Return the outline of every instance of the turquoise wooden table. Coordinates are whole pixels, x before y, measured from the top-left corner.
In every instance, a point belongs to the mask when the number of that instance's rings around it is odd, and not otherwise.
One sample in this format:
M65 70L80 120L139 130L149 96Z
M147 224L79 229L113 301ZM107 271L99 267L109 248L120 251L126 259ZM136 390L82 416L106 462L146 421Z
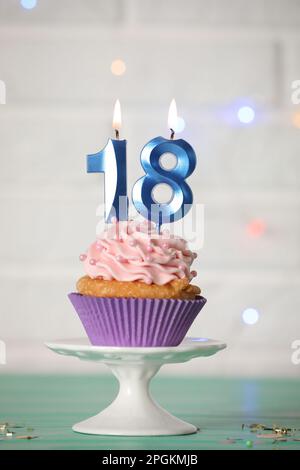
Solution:
M112 376L72 376L64 375L50 376L6 375L0 374L0 423L5 422L24 425L26 428L16 428L13 437L0 439L0 449L168 449L270 449L300 449L300 441L277 442L273 444L273 439L259 438L247 428L242 431L242 424L259 423L296 428L300 429L300 381L292 380L256 380L192 378L159 376L153 380L152 389L158 402L175 415L200 427L200 432L185 436L137 437L93 436L75 433L70 429L74 423L94 414L109 404L112 398L117 392L117 382ZM34 440L15 439L17 435L38 435ZM250 440L254 445L250 448L245 443ZM299 432L295 437L300 438Z

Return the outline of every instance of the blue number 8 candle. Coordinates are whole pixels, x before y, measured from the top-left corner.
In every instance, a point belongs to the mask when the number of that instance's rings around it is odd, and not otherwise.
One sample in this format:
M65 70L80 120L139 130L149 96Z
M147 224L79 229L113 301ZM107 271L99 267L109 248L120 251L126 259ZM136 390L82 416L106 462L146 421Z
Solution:
M126 152L126 140L119 140L119 130L121 126L121 113L119 101L117 99L114 112L113 127L116 132L116 139L109 139L107 144L102 150L97 153L93 154L87 156L87 173L104 173L105 179L105 219L107 223L111 222L114 217L119 220L127 220L128 203L127 192Z
M132 192L132 201L137 211L144 217L156 223L159 231L162 224L173 222L180 219L185 216L190 209L193 202L193 194L185 179L191 175L195 168L196 164L196 156L194 151L190 144L183 139L173 140L174 132L172 122L177 121L177 116L175 111L175 115L172 119L169 112L169 126L171 129L171 139L169 140L162 137L157 137L148 142L141 151L141 164L146 174L135 183ZM169 185L173 193L172 199L167 203L157 203L153 197L153 191L156 185L163 183ZM165 169L160 162L162 154L170 153L176 156L177 162L176 166L170 170Z

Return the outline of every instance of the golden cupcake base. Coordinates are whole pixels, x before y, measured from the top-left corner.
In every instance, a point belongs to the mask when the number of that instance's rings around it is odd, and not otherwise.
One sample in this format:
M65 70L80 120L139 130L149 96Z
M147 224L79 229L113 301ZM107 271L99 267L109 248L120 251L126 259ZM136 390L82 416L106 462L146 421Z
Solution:
M113 280L93 279L88 276L84 276L77 281L77 290L79 294L97 297L137 298L177 299L188 300L194 300L201 292L200 287L190 284L188 278L178 279L174 280L164 285L149 284L139 281L128 282Z

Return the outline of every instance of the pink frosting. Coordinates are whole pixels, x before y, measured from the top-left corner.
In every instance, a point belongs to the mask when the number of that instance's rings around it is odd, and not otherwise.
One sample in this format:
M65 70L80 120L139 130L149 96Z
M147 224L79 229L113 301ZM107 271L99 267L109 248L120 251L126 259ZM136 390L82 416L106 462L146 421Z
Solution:
M148 222L138 223L131 221L127 222L115 222L106 229L89 248L85 254L80 255L81 262L83 261L86 274L92 278L98 278L106 280L131 281L141 281L149 284L154 283L158 285L163 285L173 280L187 277L190 281L197 273L189 269L196 255L189 250L186 241L165 232L158 234L154 225Z

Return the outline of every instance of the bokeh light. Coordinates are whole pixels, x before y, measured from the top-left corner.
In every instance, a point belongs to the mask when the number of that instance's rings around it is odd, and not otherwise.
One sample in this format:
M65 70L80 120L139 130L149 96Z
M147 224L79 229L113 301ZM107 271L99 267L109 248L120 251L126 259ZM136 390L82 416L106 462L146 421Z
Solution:
M251 236L257 238L262 236L266 231L266 224L263 220L259 219L254 219L248 223L247 228L247 233Z
M237 116L239 121L244 124L248 124L254 121L255 117L255 111L252 107L248 106L242 106L238 109L237 114Z
M112 74L117 75L115 76L120 76L124 74L126 70L126 65L124 61L120 59L115 59L111 64L111 70Z
M296 114L295 112L292 118L292 122L294 126L300 129L300 112L296 112Z
M23 8L27 9L31 9L35 8L37 4L37 0L21 0L20 3Z
M242 313L242 318L244 323L248 325L253 325L257 323L259 319L259 312L254 308L246 308Z

